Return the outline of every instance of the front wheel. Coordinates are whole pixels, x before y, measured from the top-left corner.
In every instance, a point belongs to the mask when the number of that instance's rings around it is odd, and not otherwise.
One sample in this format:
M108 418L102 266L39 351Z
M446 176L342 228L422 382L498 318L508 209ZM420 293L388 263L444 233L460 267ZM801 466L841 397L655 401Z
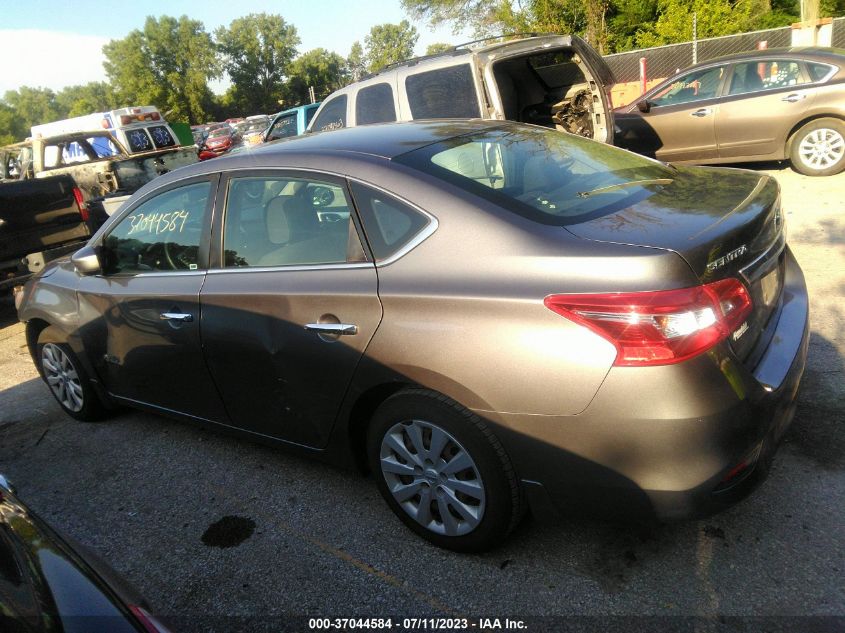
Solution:
M438 546L458 551L479 551L491 548L504 540L522 516L522 502L519 484L509 459L502 446L487 424L476 415L443 396L427 390L409 389L393 396L383 403L374 416L368 436L368 458L381 494L396 515L414 532Z
M811 176L824 176L836 174L845 169L845 123L837 119L829 118L823 118L812 121L801 128L795 133L790 146L790 161L793 168L800 173Z
M52 327L48 327L39 335L36 356L42 377L63 410L70 416L83 421L94 421L102 418L105 412L105 408L91 385L86 373L78 358Z

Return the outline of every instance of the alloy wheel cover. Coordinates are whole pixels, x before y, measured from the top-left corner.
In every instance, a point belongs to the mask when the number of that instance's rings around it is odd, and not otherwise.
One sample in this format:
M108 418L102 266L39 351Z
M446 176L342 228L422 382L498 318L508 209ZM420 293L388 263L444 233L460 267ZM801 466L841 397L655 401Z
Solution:
M379 461L383 477L392 496L407 514L422 526L434 533L449 536L461 536L472 532L483 519L486 503L485 487L477 466L469 453L454 436L435 424L420 420L406 420L392 426L382 438Z
M78 412L84 407L84 401L82 385L77 371L70 358L57 344L47 343L42 347L41 358L42 366L46 382L53 392L57 399L64 407L73 412Z

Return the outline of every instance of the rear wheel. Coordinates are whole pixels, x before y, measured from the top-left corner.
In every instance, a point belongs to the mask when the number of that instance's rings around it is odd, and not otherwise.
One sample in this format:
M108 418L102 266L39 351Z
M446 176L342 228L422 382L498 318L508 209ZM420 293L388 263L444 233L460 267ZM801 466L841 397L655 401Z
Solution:
M790 161L794 169L800 173L812 176L823 176L836 174L845 169L845 123L837 119L829 118L822 118L810 122L798 130L793 137L790 147Z
M105 413L105 408L90 383L89 378L78 358L62 339L59 331L52 327L47 327L39 336L36 351L36 356L43 379L62 409L69 415L79 420L90 421L101 419Z
M376 412L368 436L368 457L380 492L396 515L414 532L438 546L458 551L481 551L497 545L510 533L522 515L521 492L512 465L499 441L479 417L445 397L427 390L415 389L401 392L388 399Z

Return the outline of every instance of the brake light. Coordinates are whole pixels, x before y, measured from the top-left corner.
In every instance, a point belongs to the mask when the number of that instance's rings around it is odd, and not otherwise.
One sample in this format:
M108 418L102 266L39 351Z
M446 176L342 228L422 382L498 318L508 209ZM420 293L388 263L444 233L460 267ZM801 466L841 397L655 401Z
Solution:
M161 117L160 118L160 113L156 112L154 112L150 114L150 116L151 120L155 121L159 121Z
M84 199L82 191L78 188L74 187L72 191L78 210L82 220L86 222L89 220L89 211L86 203Z
M134 117L127 115L121 115L120 119L121 125L129 125L134 119Z
M627 293L552 295L545 298L544 303L551 310L590 329L610 342L617 348L615 366L640 366L674 364L701 354L727 338L745 321L752 311L752 301L745 287L739 280L731 278L696 287L672 290Z

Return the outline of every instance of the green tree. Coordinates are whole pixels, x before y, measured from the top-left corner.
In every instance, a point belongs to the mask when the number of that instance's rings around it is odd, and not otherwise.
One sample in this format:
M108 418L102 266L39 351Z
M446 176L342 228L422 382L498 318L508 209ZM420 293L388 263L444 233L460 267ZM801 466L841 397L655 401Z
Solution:
M367 65L369 72L375 72L387 65L405 60L413 57L414 49L419 37L416 29L406 19L398 24L384 24L373 26L365 39Z
M284 82L300 41L295 27L286 23L282 16L259 13L246 16L232 21L228 28L220 27L215 33L219 49L223 55L225 69L233 82L232 100L242 114L253 114L259 112L272 112L278 109L278 101L283 95Z
M169 118L197 123L207 120L207 112L212 106L212 95L207 82L220 76L220 66L213 41L201 22L183 15L178 19L168 16L146 18L143 30L133 30L126 38L109 42L103 49L106 60L103 65L116 93L118 101L126 105L155 105L166 112Z
M110 84L103 82L91 82L84 85L69 86L56 93L56 102L64 117L74 117L100 111L110 110L121 106Z
M24 139L30 131L22 125L22 121L18 117L16 111L8 105L0 101L0 146L10 144Z
M321 48L317 48L307 52L294 60L290 65L289 76L284 91L284 99L286 107L291 107L302 104L310 103L309 87L313 87L316 99L321 100L334 91L345 85L347 79L346 60L339 55Z
M347 58L347 73L351 81L359 81L367 73L367 67L366 56L363 47L359 41L355 41L352 45L349 56Z
M427 46L426 50L425 55L433 55L451 50L453 47L453 45L445 43L434 43Z
M739 0L735 2L728 0L660 0L658 7L659 17L655 23L638 31L636 37L637 46L648 47L693 40L693 16L697 16L697 35L699 39L739 33L754 29L761 16L772 11L768 0Z
M44 88L35 88L24 86L17 90L7 91L3 99L6 105L10 107L17 122L12 129L20 140L29 134L30 126L45 123L65 118L64 113L57 104L55 91Z

